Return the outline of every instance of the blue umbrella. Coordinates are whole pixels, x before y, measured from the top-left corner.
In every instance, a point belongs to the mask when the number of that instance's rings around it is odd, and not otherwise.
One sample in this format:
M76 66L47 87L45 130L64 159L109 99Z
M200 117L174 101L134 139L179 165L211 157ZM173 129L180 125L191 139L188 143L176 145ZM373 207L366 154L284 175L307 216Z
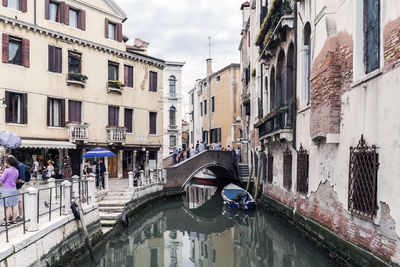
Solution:
M15 149L21 146L21 138L14 133L7 131L1 131L0 134L0 145L10 149Z
M97 149L93 149L85 153L83 156L85 158L108 157L114 157L115 155L115 154L108 150L100 148L95 148Z

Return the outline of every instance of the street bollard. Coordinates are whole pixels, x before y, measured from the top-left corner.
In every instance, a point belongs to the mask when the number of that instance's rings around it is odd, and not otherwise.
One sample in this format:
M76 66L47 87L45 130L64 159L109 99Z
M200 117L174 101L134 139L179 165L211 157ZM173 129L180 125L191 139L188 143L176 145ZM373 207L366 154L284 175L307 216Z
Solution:
M88 179L87 177L88 185L88 196L90 200L90 204L92 204L96 203L95 193L96 191L95 180L96 179L91 176Z
M140 179L141 185L145 185L145 182L144 171L142 170L139 171L140 175Z
M25 198L25 208L24 212L25 216L25 220L29 222L27 223L26 227L26 230L31 232L40 230L39 229L38 218L38 208L39 210L38 203L39 203L37 199L38 197L38 189L33 187L29 187L26 191Z
M163 174L162 169L158 169L158 181L161 182L162 182L163 178Z
M133 185L133 180L134 174L131 170L129 173L128 171L128 188L131 192L132 191L134 186Z
M79 195L79 180L80 180L79 176L75 175L73 176L72 177L72 197L78 197Z
M105 189L108 190L109 188L109 174L110 173L106 172L104 174L104 179Z
M155 170L151 169L149 171L149 182L150 184L154 183L154 171Z
M58 203L57 194L56 195L57 188L55 188L56 184L56 180L54 178L50 178L49 180L48 178L49 193L49 195L51 190L51 199L52 203Z
M71 206L71 182L67 181L64 181L63 183L62 181L63 198L64 208L63 206L62 213L64 215L68 215L72 213Z

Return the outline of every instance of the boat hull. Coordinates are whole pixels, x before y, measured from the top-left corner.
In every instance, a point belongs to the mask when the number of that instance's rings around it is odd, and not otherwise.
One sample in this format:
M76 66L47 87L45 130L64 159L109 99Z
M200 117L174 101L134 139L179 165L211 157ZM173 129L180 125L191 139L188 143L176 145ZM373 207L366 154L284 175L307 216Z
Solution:
M221 193L224 201L224 205L231 209L250 210L254 209L255 207L255 201L247 191L235 185L231 184L230 184L224 188Z

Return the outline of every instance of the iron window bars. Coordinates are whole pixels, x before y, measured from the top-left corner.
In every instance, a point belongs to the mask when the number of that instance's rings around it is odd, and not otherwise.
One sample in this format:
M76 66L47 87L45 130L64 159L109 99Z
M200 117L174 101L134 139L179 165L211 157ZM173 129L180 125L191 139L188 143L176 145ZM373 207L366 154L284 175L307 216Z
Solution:
M283 153L283 185L286 189L290 191L292 184L292 154L288 146L287 146L286 150Z
M309 168L309 155L307 150L302 147L300 144L300 148L298 152L297 150L297 192L305 194L309 193L308 192L308 188Z

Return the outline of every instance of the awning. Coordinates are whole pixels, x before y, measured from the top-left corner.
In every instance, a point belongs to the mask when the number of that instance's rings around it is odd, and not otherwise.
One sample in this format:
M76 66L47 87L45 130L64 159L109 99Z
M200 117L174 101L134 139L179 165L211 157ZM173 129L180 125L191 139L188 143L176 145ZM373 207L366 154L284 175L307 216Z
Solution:
M70 142L66 141L62 141L42 140L34 140L22 139L20 148L40 148L59 149L76 149L76 145Z

